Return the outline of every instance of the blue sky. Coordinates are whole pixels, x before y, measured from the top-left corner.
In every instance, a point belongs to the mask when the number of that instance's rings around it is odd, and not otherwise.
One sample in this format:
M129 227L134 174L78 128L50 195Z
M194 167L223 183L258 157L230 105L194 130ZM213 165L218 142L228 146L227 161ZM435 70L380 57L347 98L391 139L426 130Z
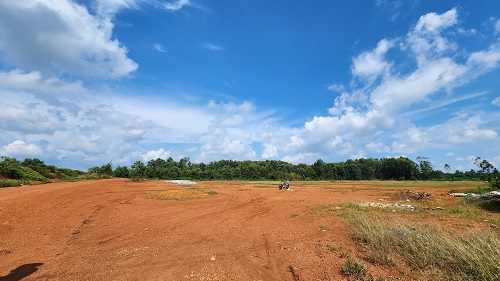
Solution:
M0 2L0 155L19 158L38 158L50 164L83 170L108 163L128 166L137 160L143 160L190 157L192 162L209 162L223 159L246 160L282 160L292 163L335 162L358 158L407 157L414 160L419 156L429 157L437 170L449 164L454 171L473 169L471 159L479 156L500 167L500 1L358 0L354 1L236 0L229 1L175 0L28 0Z

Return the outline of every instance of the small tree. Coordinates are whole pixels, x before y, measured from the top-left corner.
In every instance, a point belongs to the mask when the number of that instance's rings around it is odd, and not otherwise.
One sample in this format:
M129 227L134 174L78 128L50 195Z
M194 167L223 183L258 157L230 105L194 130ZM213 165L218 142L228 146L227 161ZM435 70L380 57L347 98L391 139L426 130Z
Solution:
M127 178L129 177L129 170L128 170L127 166L122 166L124 167L118 166L117 166L113 172L113 175L114 177Z
M129 171L130 177L133 178L145 178L146 176L146 167L142 161L138 160L139 161L134 162L131 167Z
M420 170L421 179L427 180L429 177L434 168L428 157L419 157L421 156L417 157L419 172Z
M448 174L449 172L450 174L451 168L449 164L445 164L444 167Z

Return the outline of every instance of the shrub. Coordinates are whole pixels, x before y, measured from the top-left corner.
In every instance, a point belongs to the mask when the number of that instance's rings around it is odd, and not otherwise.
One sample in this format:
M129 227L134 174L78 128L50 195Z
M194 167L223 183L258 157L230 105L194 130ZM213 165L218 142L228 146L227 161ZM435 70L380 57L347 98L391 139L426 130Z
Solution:
M22 184L22 182L15 180L0 180L0 188L7 187L21 186Z
M499 190L500 188L500 176L494 176L496 177L492 177L489 181L490 184L493 189Z

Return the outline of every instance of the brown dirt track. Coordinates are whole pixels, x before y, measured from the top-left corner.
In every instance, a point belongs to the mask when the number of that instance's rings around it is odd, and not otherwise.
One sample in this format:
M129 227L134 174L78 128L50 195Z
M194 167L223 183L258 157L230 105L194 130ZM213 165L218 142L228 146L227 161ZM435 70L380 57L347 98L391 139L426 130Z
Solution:
M356 189L344 184L335 192L322 188L323 183L302 183L292 186L292 191L281 191L267 183L215 182L199 182L195 188L218 192L207 198L182 201L150 199L145 196L148 192L183 188L179 185L170 184L160 181L134 182L124 179L105 180L60 183L0 189L0 280L15 280L23 277L27 280L348 280L339 273L346 259L337 252L329 250L328 245L340 246L348 252L355 249L346 225L339 217L321 218L310 210L320 204L344 202L375 201L380 198L388 198L397 188L380 190L367 188ZM450 191L446 188L427 190L438 196ZM369 186L377 187L375 182Z

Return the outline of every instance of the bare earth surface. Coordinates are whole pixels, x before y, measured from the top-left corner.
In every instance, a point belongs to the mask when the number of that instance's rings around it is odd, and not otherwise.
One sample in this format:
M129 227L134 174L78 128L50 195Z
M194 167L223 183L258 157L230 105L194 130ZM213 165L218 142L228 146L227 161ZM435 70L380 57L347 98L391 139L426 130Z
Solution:
M346 259L330 247L341 247L347 251L355 248L346 225L341 218L335 216L323 218L313 213L312 208L318 205L343 202L376 201L381 198L389 198L397 189L377 189L377 182L370 183L364 188L353 188L354 182L338 186L335 192L322 188L327 184L335 187L335 183L293 183L292 191L281 191L272 183L200 182L193 187L203 190L211 190L217 193L206 198L181 201L146 198L147 192L180 189L185 187L160 181L134 182L127 179L111 179L107 180L60 183L0 189L0 280L77 280L348 280L339 272ZM425 191L444 197L449 188L433 188Z

